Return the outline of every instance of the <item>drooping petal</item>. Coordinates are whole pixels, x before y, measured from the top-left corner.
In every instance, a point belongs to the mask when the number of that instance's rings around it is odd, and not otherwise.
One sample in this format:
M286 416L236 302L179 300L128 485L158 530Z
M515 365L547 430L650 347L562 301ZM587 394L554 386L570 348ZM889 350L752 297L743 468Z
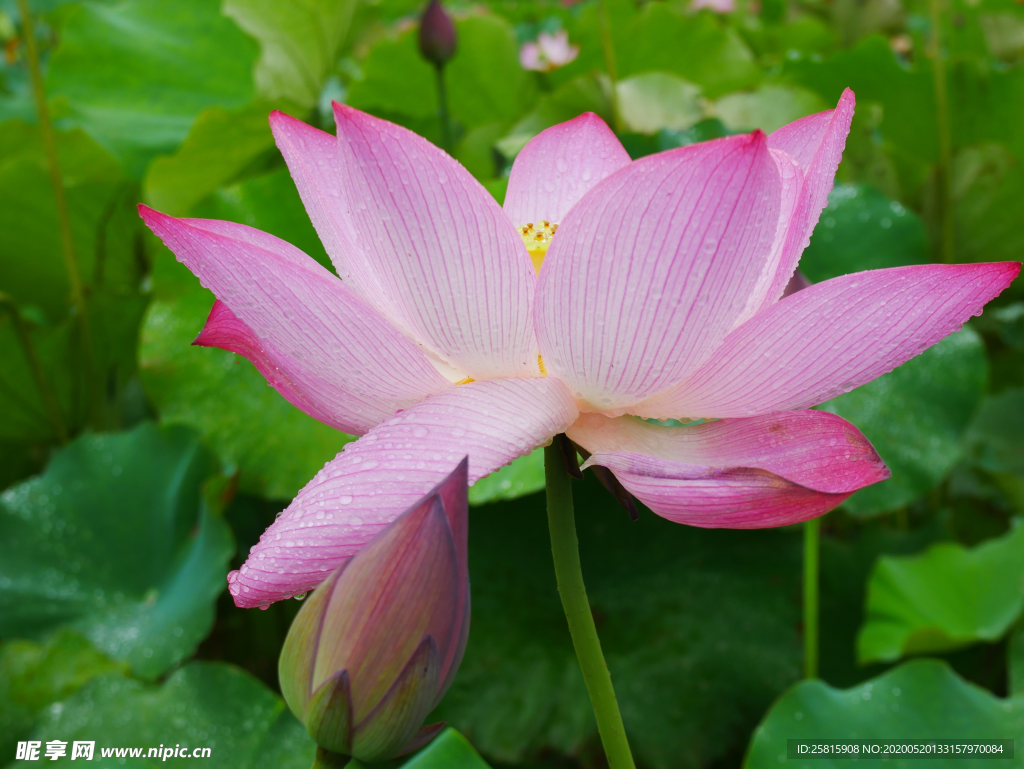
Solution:
M815 491L783 479L767 471L752 469L722 469L688 464L636 454L593 454L586 464L603 466L611 470L628 491L658 515L675 522L705 528L769 528L797 523L822 515L842 503L850 493L832 494Z
M845 89L835 109L800 119L779 129L768 137L768 145L775 151L780 151L791 157L802 171L802 181L794 207L789 213L788 226L780 228L772 259L764 279L755 291L747 311L740 319L738 325L759 311L777 302L795 271L801 255L809 243L811 235L827 202L842 155L850 128L855 106L855 98L851 89Z
M515 226L545 221L561 223L569 210L591 189L610 174L630 164L631 159L617 138L600 117L592 113L586 113L569 121L550 127L529 141L513 162L503 209Z
M350 213L341 195L341 170L336 137L281 112L275 111L270 114L270 124L275 141L287 164L305 208L339 275L347 285L389 319L393 314L393 308L386 298L361 248L357 245L356 236Z
M473 482L544 443L571 424L579 413L565 385L552 378L495 379L465 384L429 398L374 429L358 441L347 445L299 494L256 544L241 571L229 574L229 588L237 606L248 607L263 605L315 588L340 562L358 552L375 534L421 498L450 472L454 463L469 454L469 481Z
M771 306L731 333L709 361L685 381L631 408L630 412L642 417L739 417L812 406L862 385L893 369L958 329L1015 279L1021 264L1008 262L987 264L921 265L863 272L842 276L804 289Z
M243 225L208 220L176 219L142 206L139 210L147 224L191 271L230 309L231 318L221 311L212 316L213 325L200 334L201 341L248 355L286 398L317 418L347 432L359 434L427 396L451 387L421 351L318 263L284 241Z
M423 138L406 129L345 106L335 104L342 195L351 212L356 237L402 327L443 360L474 379L538 375L537 349L532 326L532 313L535 273L521 238L491 195L455 160Z
M628 406L683 379L719 345L745 307L770 255L780 209L781 184L777 167L760 132L688 146L642 158L608 177L572 208L552 242L539 279L535 317L545 368L568 384L576 396L599 411Z
M652 424L633 417L610 418L596 414L583 414L568 430L569 437L588 451L605 457L620 453L648 456L657 459L716 470L751 469L762 470L814 491L832 494L848 493L889 477L888 470L871 445L855 426L833 414L816 411L791 411L763 415L746 419L727 419L691 426L671 427Z

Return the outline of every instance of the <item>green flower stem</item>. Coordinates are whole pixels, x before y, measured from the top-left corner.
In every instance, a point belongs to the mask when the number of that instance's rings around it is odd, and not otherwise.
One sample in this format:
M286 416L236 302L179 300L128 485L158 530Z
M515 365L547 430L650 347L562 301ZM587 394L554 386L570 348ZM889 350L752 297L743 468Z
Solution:
M318 745L311 769L341 769L356 763L350 757L328 751Z
M41 72L39 56L30 9L27 0L18 0L18 7L21 15L28 63L34 99L37 111L41 136L54 195L63 255L71 291L71 302L76 312L80 330L85 372L96 420L100 420L102 415L101 389L96 385L95 373L96 369L94 347L79 267L74 249L69 211L51 118Z
M4 294L0 293L0 305L7 310L11 318L14 330L20 344L31 374L60 444L66 444L68 440L68 433L54 393L47 380L28 329L20 315L18 308L11 298Z
M545 448L545 473L549 529L558 588L576 653L591 700L609 769L634 769L634 764L608 669L601 648L583 580L575 525L571 481L565 469L564 460L557 441Z
M820 539L820 517L805 521L804 554L803 613L804 637L804 677L808 679L818 678L819 638L819 561Z
M444 76L444 64L435 64L436 74L438 98L439 103L442 141L443 149L450 154L453 152L453 140L447 93Z
M936 122L940 153L936 176L936 186L937 208L940 230L940 253L943 263L955 263L955 233L953 215L951 168L952 147L946 71L941 44L942 0L929 0L929 11L931 27L928 54L932 60L934 81L934 92L936 107Z
M621 132L625 129L622 122L617 89L618 75L614 44L612 34L608 0L600 0L598 11L602 48L605 61L605 65L611 86L610 101L612 116L612 127L617 132Z

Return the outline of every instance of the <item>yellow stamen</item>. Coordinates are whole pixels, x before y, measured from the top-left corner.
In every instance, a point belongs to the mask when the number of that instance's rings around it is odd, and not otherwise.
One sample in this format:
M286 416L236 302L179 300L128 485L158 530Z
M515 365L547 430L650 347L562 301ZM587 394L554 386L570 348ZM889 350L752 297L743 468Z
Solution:
M467 377L455 383L457 385L461 385L469 383L476 381L473 377Z
M547 376L546 368L541 355L538 355L538 363L540 372L542 376Z
M558 225L545 220L535 223L530 223L520 226L518 230L534 265L536 271L538 275L552 239L558 228Z

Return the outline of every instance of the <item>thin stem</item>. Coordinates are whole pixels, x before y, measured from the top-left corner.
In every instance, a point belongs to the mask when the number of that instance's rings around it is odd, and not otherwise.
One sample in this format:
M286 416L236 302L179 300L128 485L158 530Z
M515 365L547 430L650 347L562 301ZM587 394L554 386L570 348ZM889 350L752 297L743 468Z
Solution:
M438 98L440 109L441 132L443 149L450 154L452 153L452 132L448 102L444 76L444 64L436 64L436 71Z
M14 330L20 344L31 374L60 444L66 444L68 440L68 433L54 393L47 380L30 334L14 302L8 296L0 294L0 305L7 309L11 318Z
M545 472L549 528L557 583L577 657L580 664L596 718L599 732L610 769L634 769L634 764L608 669L603 655L583 580L575 524L571 484L558 441L554 441L545 450Z
M618 75L614 45L608 4L610 0L600 0L598 11L602 46L606 69L611 85L611 92L610 97L613 129L621 133L624 129L622 121L617 90Z
M938 214L940 229L940 254L943 263L953 263L955 259L955 233L953 215L951 169L952 144L946 71L941 45L942 0L929 0L929 7L931 30L928 52L933 64L937 130L939 142L939 160L936 176Z
M26 0L17 0L22 20L30 76L47 166L54 195L63 255L71 292L71 302L76 312L81 333L86 377L94 401L95 417L100 418L102 407L99 400L101 393L95 382L95 354L79 266L75 255L69 211L51 118L41 72L39 56L31 14Z
M815 518L805 522L804 555L803 613L804 635L804 677L808 679L818 678L819 640L819 561L820 539L820 518Z

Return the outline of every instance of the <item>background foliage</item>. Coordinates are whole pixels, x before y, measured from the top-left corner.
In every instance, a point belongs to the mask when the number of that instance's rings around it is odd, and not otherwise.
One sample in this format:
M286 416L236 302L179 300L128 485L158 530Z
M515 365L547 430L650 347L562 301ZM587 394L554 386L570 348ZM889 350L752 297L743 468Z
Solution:
M0 0L0 483L0 762L11 760L18 739L96 739L109 746L190 742L213 747L213 767L306 767L313 745L277 695L276 657L297 604L276 604L266 612L238 610L226 598L224 578L296 491L350 439L287 405L244 358L192 346L213 298L141 225L133 207L141 200L171 214L229 219L273 232L330 267L270 135L266 115L277 108L332 131L330 100L342 100L441 142L434 74L415 49L417 0L33 0L30 6L67 209L68 241L84 291L75 302L45 134L32 90L25 20L17 1ZM859 425L892 469L892 479L859 492L823 520L821 681L800 682L800 531L708 531L675 526L645 511L634 524L589 475L575 486L583 562L594 611L640 767L775 767L788 736L1012 737L1024 739L1024 530L1014 522L1024 511L1024 285L1019 282L968 327L890 374L823 406ZM743 0L727 15L691 8L686 0L607 0L619 79L613 83L601 47L598 0L453 0L460 49L446 70L455 130L453 153L500 201L514 155L539 130L589 109L612 121L613 94L622 110L616 130L634 157L755 127L768 130L833 105L845 86L857 91L857 111L837 182L801 266L812 282L859 270L940 261L1020 260L1024 246L1024 7L1017 0ZM541 502L542 466L535 453L483 480L471 491L472 632L464 666L438 713L471 741L450 730L409 767L601 767L596 730L556 593ZM522 70L517 48L541 32L561 29L581 48L577 60L546 75Z

